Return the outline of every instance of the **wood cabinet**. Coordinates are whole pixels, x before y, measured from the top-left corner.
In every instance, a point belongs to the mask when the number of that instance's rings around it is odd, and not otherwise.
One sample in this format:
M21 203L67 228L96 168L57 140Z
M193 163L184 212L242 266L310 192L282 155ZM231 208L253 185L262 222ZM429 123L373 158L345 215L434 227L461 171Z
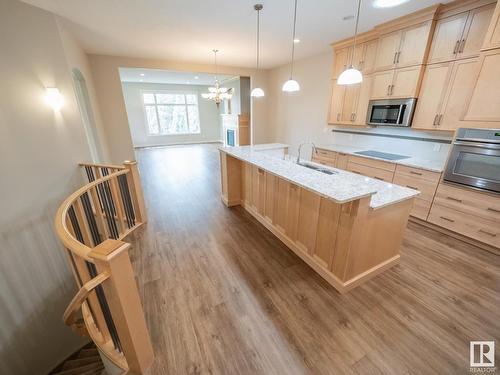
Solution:
M361 42L356 45L354 55L352 56L353 45L341 48L335 49L334 58L333 79L337 79L340 74L347 68L350 63L352 58L352 63L354 66L365 74L369 74L374 71L375 58L378 44L378 40L374 39L366 42Z
M392 182L393 180L396 164L390 163L384 161L361 157L359 156L349 155L347 167L347 170L357 174L359 174L387 182Z
M421 65L391 70L379 72L373 74L372 88L370 98L375 99L402 98L417 97L419 92L423 66Z
M349 57L349 49L348 47L340 49L336 49L334 52L334 64L332 78L336 80L338 77L347 67Z
M339 123L341 120L343 106L345 90L346 86L342 85L338 85L336 80L333 80L332 83L330 108L329 111L329 124Z
M362 126L366 125L366 112L368 108L368 102L370 98L372 80L372 76L364 76L362 83L354 85L338 85L335 80L333 83L330 108L329 123L332 124L338 123L345 124L358 125Z
M494 48L500 48L500 2L496 2L496 6L489 25L485 38L483 43L482 50L486 50Z
M486 34L494 9L494 4L490 4L467 11L443 18L437 21L428 61L428 64L443 62L478 56Z
M435 64L427 66L424 76L420 95L417 105L413 122L413 127L419 129L442 130L454 130L459 127L468 126L462 122L469 94L474 86L474 78L478 65L478 58L472 58L439 64Z
M376 56L374 69L378 71L423 64L425 59L431 33L432 25L432 21L426 21L426 22L408 27L382 36L380 37Z
M494 49L483 53L480 58L478 64L478 68L473 76L473 84L466 105L466 112L464 118L465 121L483 122L480 126L498 127L498 122L500 122L500 49Z

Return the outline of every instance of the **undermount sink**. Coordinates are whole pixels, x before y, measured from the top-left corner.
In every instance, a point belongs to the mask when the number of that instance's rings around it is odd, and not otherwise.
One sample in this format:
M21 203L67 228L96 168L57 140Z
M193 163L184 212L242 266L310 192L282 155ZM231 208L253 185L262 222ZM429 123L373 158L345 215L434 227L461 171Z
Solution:
M312 164L305 162L298 162L297 164L304 167L324 173L330 175L337 174L338 172L332 170L327 168L322 167Z

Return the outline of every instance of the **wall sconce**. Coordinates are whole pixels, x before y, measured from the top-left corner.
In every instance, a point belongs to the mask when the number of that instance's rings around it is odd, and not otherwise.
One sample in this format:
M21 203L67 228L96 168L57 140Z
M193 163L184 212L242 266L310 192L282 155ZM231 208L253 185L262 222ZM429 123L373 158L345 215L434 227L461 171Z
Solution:
M59 111L61 108L63 104L63 98L58 88L51 87L47 87L49 88L46 88L45 101L49 106L53 108L54 111Z

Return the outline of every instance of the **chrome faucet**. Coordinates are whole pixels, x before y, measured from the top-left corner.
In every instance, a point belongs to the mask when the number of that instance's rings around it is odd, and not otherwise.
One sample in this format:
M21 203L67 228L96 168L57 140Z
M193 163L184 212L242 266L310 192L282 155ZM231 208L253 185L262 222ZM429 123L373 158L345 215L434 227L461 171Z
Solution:
M312 145L312 151L313 153L316 152L316 147L314 143L312 142L304 142L306 143L301 143L298 148L298 154L296 163L299 164L300 164L301 147L304 145L308 144Z

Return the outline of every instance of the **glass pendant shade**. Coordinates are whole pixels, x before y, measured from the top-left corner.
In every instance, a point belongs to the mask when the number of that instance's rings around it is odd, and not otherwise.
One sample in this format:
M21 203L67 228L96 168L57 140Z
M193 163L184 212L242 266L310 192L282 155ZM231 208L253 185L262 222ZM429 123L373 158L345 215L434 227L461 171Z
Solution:
M283 92L296 92L300 90L300 86L298 82L296 80L290 79L283 84L282 89Z
M264 97L265 95L264 91L261 88L257 87L251 91L251 97Z
M342 85L348 85L360 83L363 81L362 73L351 65L349 68L342 72L338 78L337 83L337 84Z

